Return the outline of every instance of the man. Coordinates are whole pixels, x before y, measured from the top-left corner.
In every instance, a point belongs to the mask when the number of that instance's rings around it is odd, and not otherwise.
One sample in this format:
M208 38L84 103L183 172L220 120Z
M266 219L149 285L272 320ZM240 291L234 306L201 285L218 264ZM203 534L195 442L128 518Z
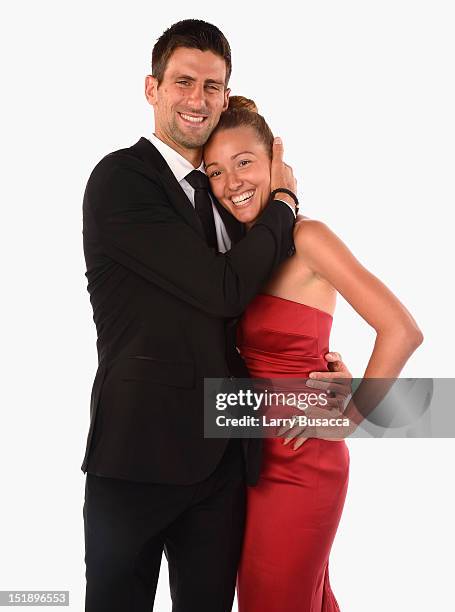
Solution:
M231 63L229 43L216 27L195 19L175 24L160 37L153 50L152 75L146 78L146 96L155 113L155 134L102 159L90 176L84 198L84 244L88 284L98 335L99 365L92 392L91 422L82 470L87 472L84 517L86 546L87 612L148 612L152 609L163 549L168 559L174 612L225 612L231 609L243 531L245 482L243 449L239 440L203 439L203 377L229 377L240 365L233 345L231 320L240 315L274 269L293 250L294 199L283 191L267 208L246 237L240 227L210 198L202 163L202 147L228 104ZM296 189L291 169L282 162L282 147L278 142L274 150L272 188ZM250 482L257 478L259 454L246 450Z

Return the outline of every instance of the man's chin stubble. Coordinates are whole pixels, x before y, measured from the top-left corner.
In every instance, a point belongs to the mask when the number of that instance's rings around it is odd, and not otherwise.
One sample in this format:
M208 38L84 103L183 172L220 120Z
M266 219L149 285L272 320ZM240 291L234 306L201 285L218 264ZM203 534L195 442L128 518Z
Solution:
M186 148L191 149L198 149L203 147L206 143L209 138L209 134L206 137L198 139L191 139L193 140L186 139L182 139L180 143L180 144Z
M188 149L197 149L202 147L205 145L209 138L212 130L211 130L204 134L196 135L192 138L189 137L174 125L174 129L175 139L179 145L184 147Z

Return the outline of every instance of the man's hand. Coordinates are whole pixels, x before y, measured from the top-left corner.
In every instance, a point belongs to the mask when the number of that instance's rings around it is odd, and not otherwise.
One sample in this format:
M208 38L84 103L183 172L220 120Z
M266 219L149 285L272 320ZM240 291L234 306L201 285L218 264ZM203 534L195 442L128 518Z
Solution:
M326 408L313 408L307 413L310 418L336 417L341 416L348 402L352 395L352 375L344 363L340 354L336 352L326 353L325 358L328 363L329 371L322 371L311 372L305 386L326 392L328 396ZM292 439L298 438L292 447L296 450L303 445L306 440L311 437L312 428L298 427L288 428L284 427L277 434L282 435L287 431L285 438L284 444L289 443ZM343 428L343 434L348 435L355 431L356 426L353 422L350 428ZM338 441L345 438L333 437L327 437L317 436L327 440ZM308 437L301 437L306 433ZM313 437L315 432L313 429Z
M347 398L352 394L352 375L346 366L341 357L340 353L335 353L326 353L324 356L329 368L329 372L310 372L309 376L311 380L307 381L307 386L329 392L333 398L333 402L331 407L341 408L342 403L345 403Z
M352 375L344 363L340 354L336 352L326 353L325 358L328 363L329 371L322 372L318 371L309 373L310 380L306 384L312 388L319 389L328 393L332 399L330 407L341 409L345 405L347 400L352 394Z
M352 379L352 376L346 365L343 363L341 355L337 352L330 352L324 355L325 359L328 363L329 370L333 372L338 372L347 375L345 376Z
M271 166L271 191L280 188L285 188L296 194L297 186L297 182L293 174L292 168L283 161L284 149L281 138L274 138L273 147L273 154ZM277 194L277 198L289 204L295 209L295 202L290 196L284 193Z

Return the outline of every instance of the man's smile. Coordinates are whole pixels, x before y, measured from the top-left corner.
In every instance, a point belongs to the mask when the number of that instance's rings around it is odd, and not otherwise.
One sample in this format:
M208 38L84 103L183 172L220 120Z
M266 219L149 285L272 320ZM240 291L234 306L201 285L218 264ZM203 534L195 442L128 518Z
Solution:
M182 121L187 125L195 126L202 125L206 121L207 117L206 115L199 115L187 113L178 112L178 114Z

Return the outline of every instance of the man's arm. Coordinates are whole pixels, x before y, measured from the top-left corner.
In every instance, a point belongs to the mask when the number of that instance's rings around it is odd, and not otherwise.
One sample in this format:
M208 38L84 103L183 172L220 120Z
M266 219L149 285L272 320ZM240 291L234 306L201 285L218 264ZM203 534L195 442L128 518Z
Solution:
M105 157L91 174L84 198L85 226L94 228L93 236L110 258L166 291L213 316L226 317L239 315L265 282L276 265L285 258L293 244L292 232L294 220L291 210L281 202L271 202L249 233L226 254L218 254L207 246L204 240L178 215L167 201L158 180L147 172L140 161L129 156L120 154Z

